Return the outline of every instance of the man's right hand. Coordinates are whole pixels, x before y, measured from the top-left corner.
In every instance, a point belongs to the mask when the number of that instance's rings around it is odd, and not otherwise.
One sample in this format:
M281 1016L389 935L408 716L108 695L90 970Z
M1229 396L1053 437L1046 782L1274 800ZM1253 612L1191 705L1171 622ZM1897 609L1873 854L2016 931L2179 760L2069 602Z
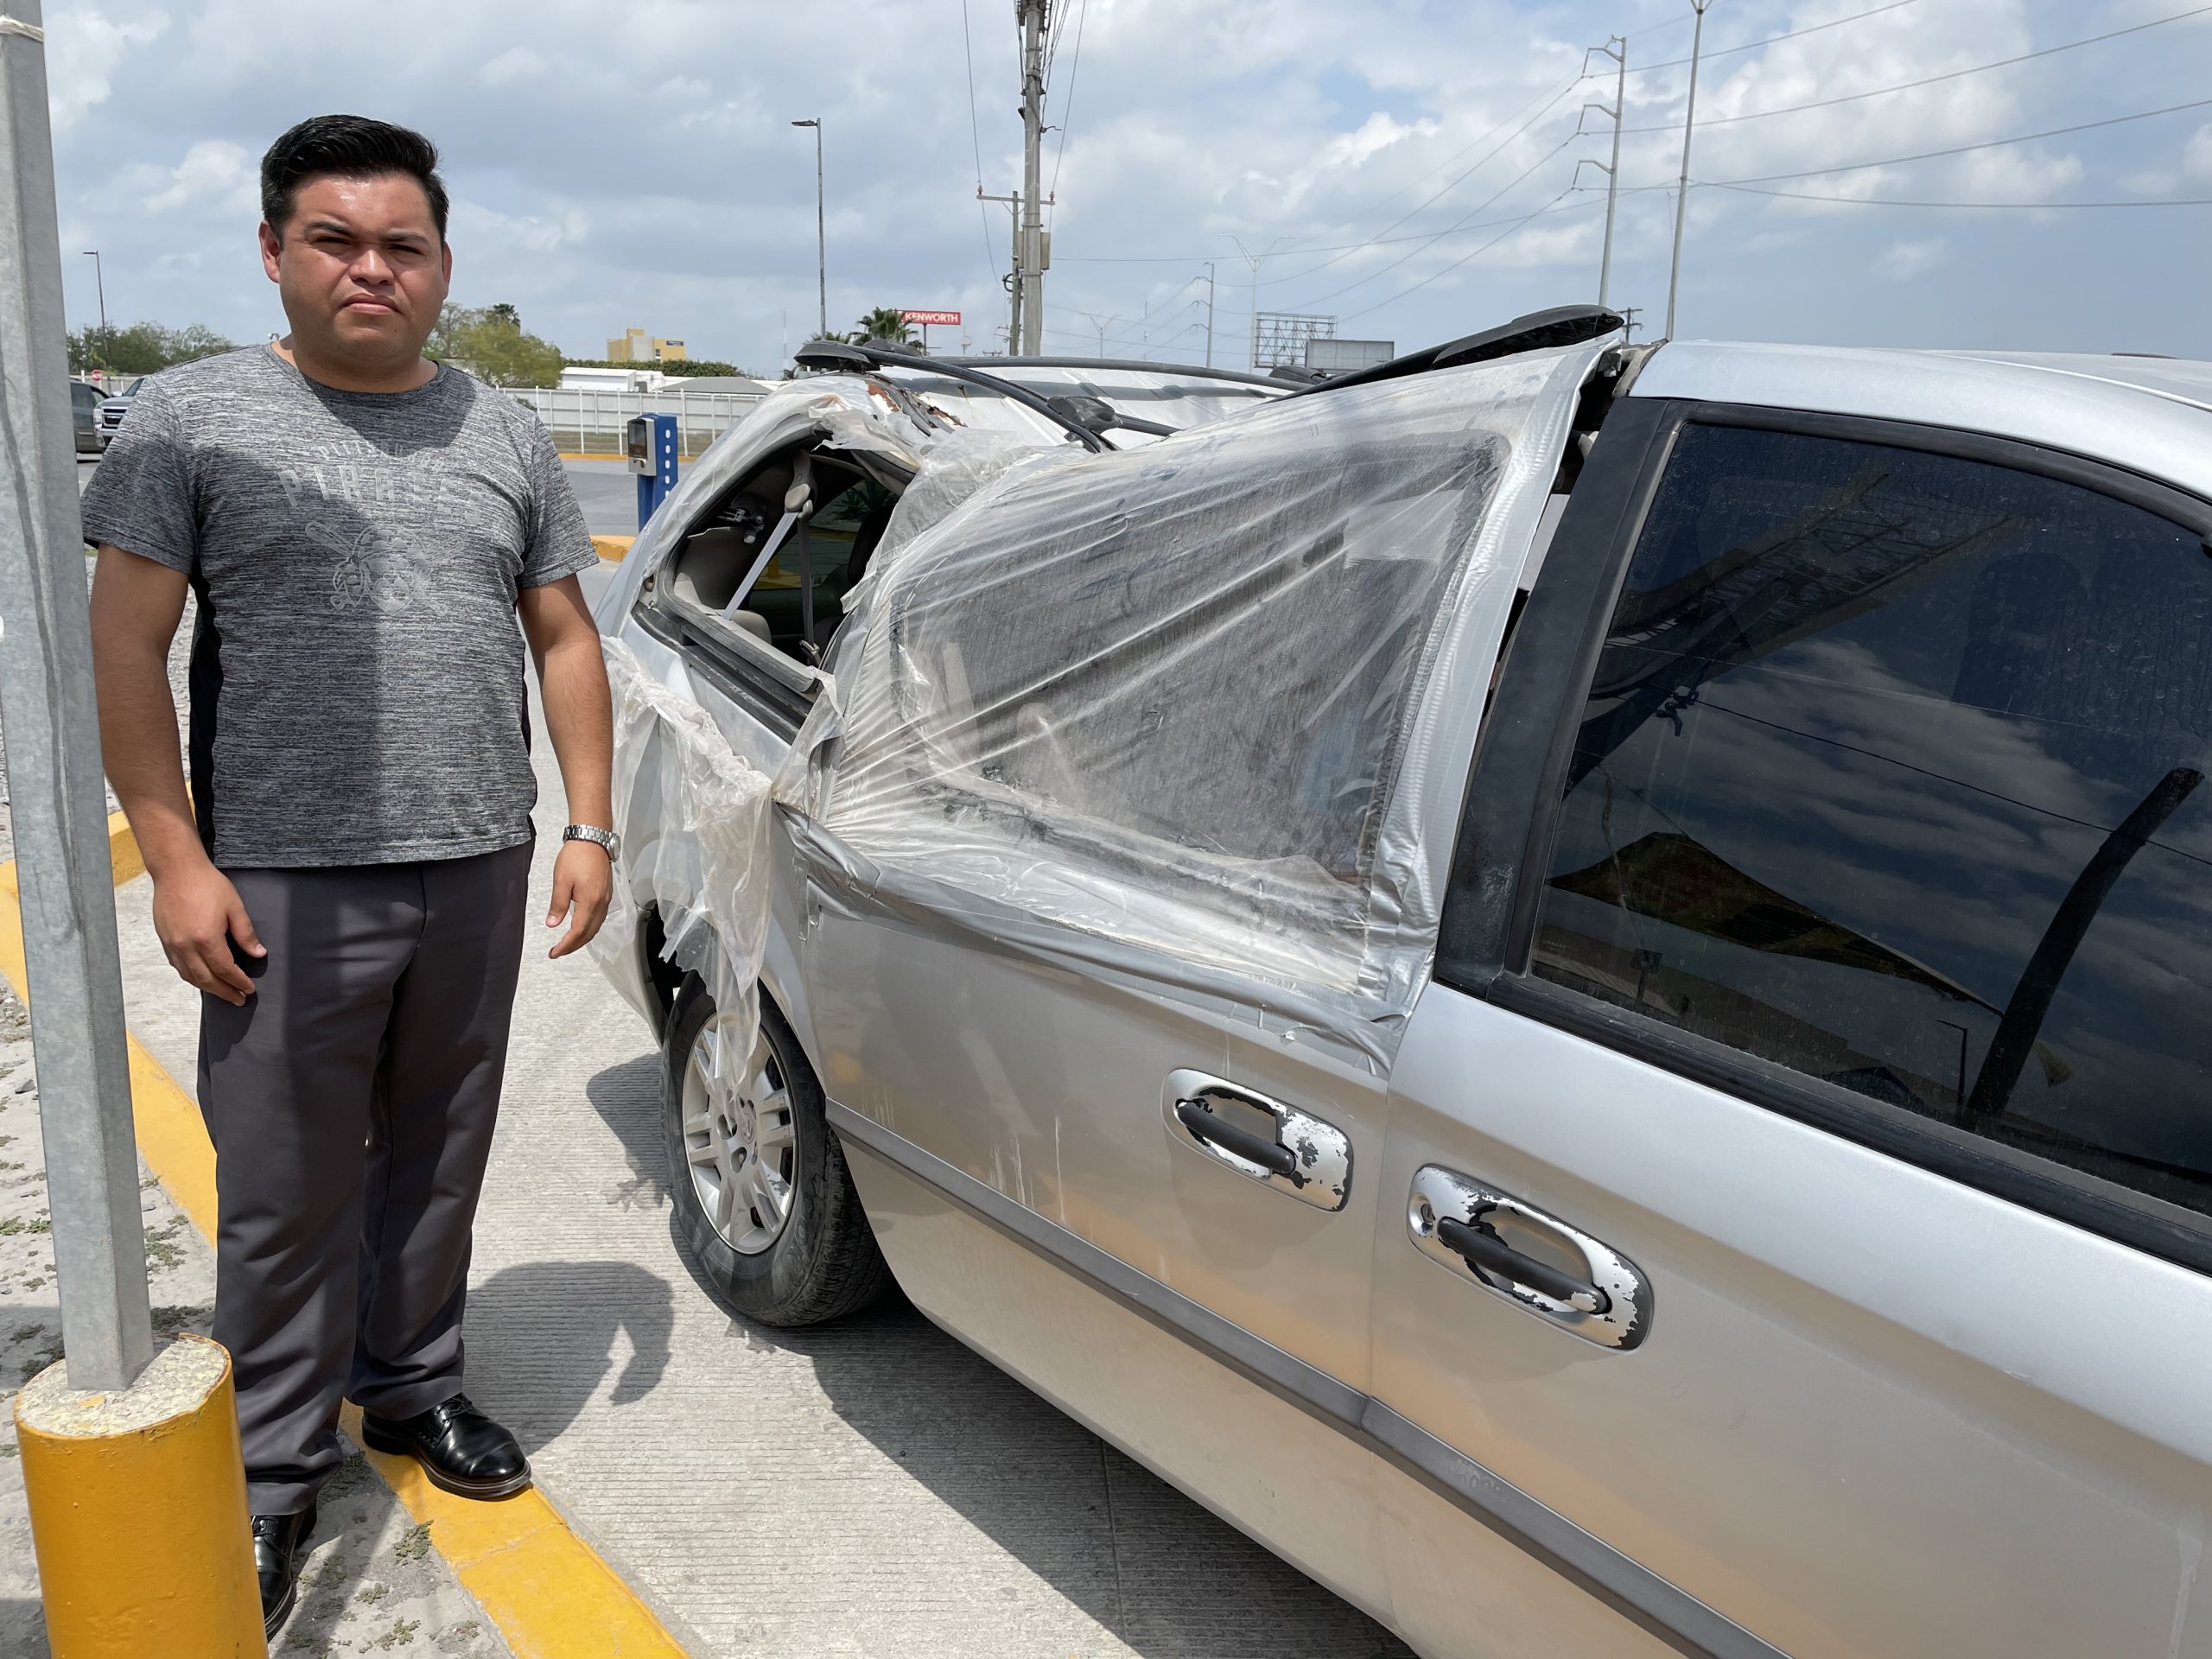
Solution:
M255 992L254 982L236 962L232 940L252 957L266 956L233 883L210 862L195 868L156 879L153 908L154 925L169 963L188 984L239 1007Z

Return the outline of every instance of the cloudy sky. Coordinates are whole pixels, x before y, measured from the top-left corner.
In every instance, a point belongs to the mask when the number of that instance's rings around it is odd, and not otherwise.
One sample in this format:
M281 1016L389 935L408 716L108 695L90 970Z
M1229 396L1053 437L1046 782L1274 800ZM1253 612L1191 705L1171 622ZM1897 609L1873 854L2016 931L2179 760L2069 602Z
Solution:
M767 371L817 321L813 136L787 124L818 114L826 137L830 326L842 329L873 304L962 309L976 351L1004 325L1007 210L974 199L1019 181L1018 49L1010 0L389 0L368 9L276 0L48 0L52 88L72 326L97 315L90 247L103 249L111 320L207 323L243 341L283 326L254 251L255 162L271 136L305 114L348 110L421 126L441 145L454 201L455 300L517 304L530 328L584 356L632 324ZM1056 191L1046 347L1200 360L1212 265L1216 362L1242 364L1253 307L1333 315L1342 335L1428 344L1537 307L1596 296L1605 217L1605 161L1613 65L1585 49L1625 35L1629 73L1611 296L1661 327L1688 52L1689 0L1058 0L1046 168ZM1678 326L1681 336L2212 353L2212 7L2178 0L1712 0Z

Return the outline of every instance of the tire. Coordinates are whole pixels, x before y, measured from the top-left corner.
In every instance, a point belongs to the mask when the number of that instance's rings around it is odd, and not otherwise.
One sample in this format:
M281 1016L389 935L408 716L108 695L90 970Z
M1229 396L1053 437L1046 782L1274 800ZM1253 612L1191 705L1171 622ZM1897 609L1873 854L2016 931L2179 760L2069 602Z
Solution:
M839 1143L828 1128L820 1084L789 1026L765 1000L754 1042L736 1066L715 1064L722 1046L736 1048L710 994L694 979L679 999L664 1039L663 1135L676 1222L718 1300L741 1317L771 1326L800 1326L833 1319L866 1306L887 1289L892 1279L860 1204ZM734 1081L718 1087L709 1080L717 1069Z

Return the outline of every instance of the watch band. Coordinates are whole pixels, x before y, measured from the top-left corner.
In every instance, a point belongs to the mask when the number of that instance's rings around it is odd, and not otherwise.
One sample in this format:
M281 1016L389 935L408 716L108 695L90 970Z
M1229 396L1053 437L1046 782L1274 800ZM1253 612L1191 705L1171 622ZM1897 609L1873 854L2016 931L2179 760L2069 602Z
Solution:
M602 847L612 859L619 856L620 837L613 832L594 825L572 823L565 827L563 833L563 842L581 840L590 842Z

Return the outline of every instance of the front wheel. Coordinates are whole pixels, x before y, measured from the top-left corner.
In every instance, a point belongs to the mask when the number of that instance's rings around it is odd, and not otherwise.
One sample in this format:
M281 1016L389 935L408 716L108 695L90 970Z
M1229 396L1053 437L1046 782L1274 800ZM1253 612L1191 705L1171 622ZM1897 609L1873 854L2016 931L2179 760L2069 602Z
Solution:
M674 1011L664 1045L664 1126L672 1197L678 1224L718 1297L731 1311L764 1325L791 1326L819 1323L855 1311L876 1299L891 1281L836 1141L827 1125L821 1089L792 1032L773 1008L764 1002L757 1026L747 1031L741 1015L723 1015L704 988L693 982Z

